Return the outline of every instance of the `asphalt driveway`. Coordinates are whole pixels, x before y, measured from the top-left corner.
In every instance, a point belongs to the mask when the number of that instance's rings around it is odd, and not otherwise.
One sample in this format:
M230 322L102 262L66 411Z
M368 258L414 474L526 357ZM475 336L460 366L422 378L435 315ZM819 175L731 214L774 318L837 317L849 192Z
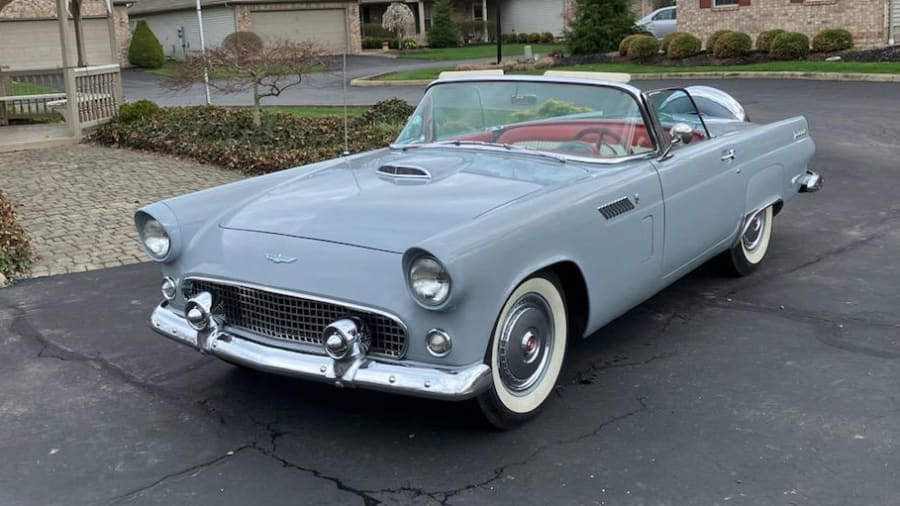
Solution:
M757 274L743 279L726 278L707 265L571 348L560 384L542 416L519 430L502 433L486 430L471 403L451 404L349 390L239 370L167 341L148 330L146 317L158 298L159 271L146 264L29 280L0 292L0 504L538 504L724 505L728 504L895 505L900 494L900 261L900 213L896 107L900 89L893 84L774 81L717 81L743 101L756 121L770 121L797 113L808 114L819 149L813 163L827 180L823 192L794 200L778 218L769 258Z

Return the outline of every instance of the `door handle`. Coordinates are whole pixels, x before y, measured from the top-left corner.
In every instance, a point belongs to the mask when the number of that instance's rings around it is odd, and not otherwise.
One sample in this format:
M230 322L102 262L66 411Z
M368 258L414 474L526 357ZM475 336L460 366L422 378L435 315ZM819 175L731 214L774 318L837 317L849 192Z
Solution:
M733 149L729 149L727 150L723 150L722 153L721 160L724 161L734 160L736 157L735 150Z

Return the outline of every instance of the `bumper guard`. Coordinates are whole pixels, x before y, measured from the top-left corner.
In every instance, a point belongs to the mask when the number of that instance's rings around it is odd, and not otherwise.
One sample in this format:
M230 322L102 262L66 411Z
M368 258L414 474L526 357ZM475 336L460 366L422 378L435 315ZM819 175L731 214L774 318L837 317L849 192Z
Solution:
M420 365L407 365L377 361L364 355L345 360L335 360L329 357L288 350L265 345L224 332L215 325L208 330L199 332L193 329L182 316L169 309L167 303L163 302L155 308L151 316L151 326L157 332L179 343L188 345L202 352L211 354L221 359L270 373L327 382L339 387L355 387L444 400L463 400L476 396L489 388L491 381L490 367L482 363L456 368L439 368Z

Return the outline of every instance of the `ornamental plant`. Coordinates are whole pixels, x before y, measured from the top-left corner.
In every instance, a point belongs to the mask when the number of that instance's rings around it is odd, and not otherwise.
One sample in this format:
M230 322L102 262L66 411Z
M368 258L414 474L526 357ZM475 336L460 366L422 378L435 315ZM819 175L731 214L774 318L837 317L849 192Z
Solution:
M733 31L723 34L716 39L714 47L712 48L715 58L733 58L743 56L749 53L752 48L752 38L746 33Z
M8 278L27 271L33 256L29 239L24 230L17 220L14 207L1 190L0 192L0 274Z
M566 43L568 51L573 54L588 54L609 52L617 50L617 44L626 36L635 32L635 19L630 0L575 0L575 18L566 31Z
M142 68L156 69L162 67L165 61L165 57L161 45L145 20L141 20L137 24L130 43L128 55L129 62L133 65Z
M432 22L431 29L427 35L428 45L433 48L437 48L458 47L460 42L460 32L458 27L452 18L452 8L448 0L437 0L432 7Z
M638 61L647 60L658 54L659 50L659 44L655 37L646 35L637 35L631 42L628 47L627 54L628 59Z
M718 30L709 35L706 42L706 48L707 52L713 52L718 38L727 33L731 33L731 30Z
M697 55L701 53L701 49L702 41L697 37L687 33L681 33L671 40L668 47L667 56L673 59L682 59Z
M787 32L781 29L774 29L772 30L764 31L760 33L757 37L756 44L756 49L760 51L768 53L770 51L772 42L777 36Z
M668 53L668 49L669 45L674 38L686 32L677 32L677 31L666 35L663 39L661 43L661 48L664 53Z
M394 2L389 5L384 14L382 20L382 27L394 34L398 42L398 47L402 48L402 40L404 36L414 30L415 20L412 10L406 4L398 2Z
M831 52L849 49L853 47L853 36L849 31L842 29L825 29L814 37L812 43L812 50L816 52Z
M772 59L779 60L794 60L805 59L809 54L809 46L810 48L809 38L804 34L797 32L790 32L776 36L772 42L769 54Z

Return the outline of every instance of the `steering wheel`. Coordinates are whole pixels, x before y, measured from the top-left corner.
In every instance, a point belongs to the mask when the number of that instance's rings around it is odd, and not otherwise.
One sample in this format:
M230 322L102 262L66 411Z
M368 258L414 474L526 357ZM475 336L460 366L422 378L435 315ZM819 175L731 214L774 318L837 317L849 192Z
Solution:
M612 131L602 127L589 127L583 129L576 134L574 140L580 141L584 137L590 134L598 134L599 136L596 144L598 151L602 152L602 146L606 146L616 154L620 151L615 147L624 148L627 154L630 155L634 154L632 146L626 146L621 136ZM609 137L616 143L604 142L604 138Z

